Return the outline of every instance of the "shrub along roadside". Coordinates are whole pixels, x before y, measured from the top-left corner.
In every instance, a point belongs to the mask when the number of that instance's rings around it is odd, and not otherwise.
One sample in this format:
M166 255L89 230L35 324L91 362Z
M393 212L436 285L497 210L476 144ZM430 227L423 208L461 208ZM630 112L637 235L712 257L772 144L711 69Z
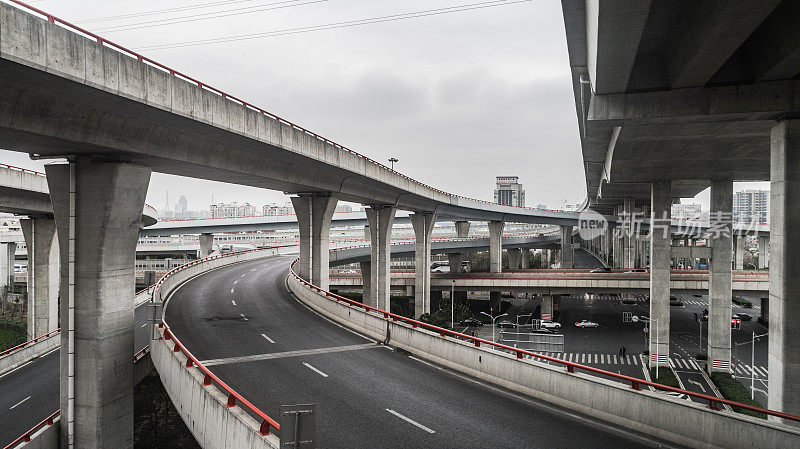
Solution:
M676 376L671 368L667 367L659 367L658 373L658 377L656 378L656 368L650 368L650 375L652 380L657 383L676 388L681 388Z
M759 402L752 399L749 390L738 380L729 373L719 372L712 372L710 377L724 398L749 405L764 408ZM737 407L732 407L734 411L751 416L767 419L766 414L748 410Z

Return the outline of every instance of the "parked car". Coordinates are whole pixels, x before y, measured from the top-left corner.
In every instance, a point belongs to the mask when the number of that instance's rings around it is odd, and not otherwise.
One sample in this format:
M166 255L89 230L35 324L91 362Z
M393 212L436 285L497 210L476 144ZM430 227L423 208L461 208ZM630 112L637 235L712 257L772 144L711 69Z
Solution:
M458 322L459 325L471 327L480 327L484 324L481 321L474 318L468 318L466 319Z
M648 272L647 269L643 268L635 268L625 272L628 273L646 273Z
M515 327L515 323L508 320L502 320L497 323L497 327L502 328L513 328Z
M559 329L562 327L560 323L551 321L549 320L542 320L540 324L541 328L550 329Z
M587 320L582 320L580 321L575 323L576 327L583 328L594 328L599 327L598 323Z
M590 273L611 273L612 271L612 269L607 267L601 267L590 270Z
M738 319L742 321L750 321L752 320L752 316L746 313L737 313L732 316L732 319Z

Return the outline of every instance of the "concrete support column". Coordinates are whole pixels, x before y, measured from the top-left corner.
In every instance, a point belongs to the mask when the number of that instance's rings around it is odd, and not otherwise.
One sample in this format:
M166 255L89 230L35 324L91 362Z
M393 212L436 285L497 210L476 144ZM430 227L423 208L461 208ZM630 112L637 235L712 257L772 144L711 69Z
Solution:
M461 271L462 259L462 253L451 253L447 255L448 257L449 265L451 273L458 273Z
M311 237L312 233L311 226L311 197L306 195L303 195L295 197L291 197L291 200L297 221L299 233L299 254L297 263L295 265L295 272L304 280L311 282L311 271L312 247Z
M312 283L324 290L328 290L330 283L329 249L331 220L338 202L336 198L329 196L313 196L311 202L312 209L311 218L311 243L312 259L311 263Z
M542 295L541 314L541 319L547 319L552 320L553 316L553 295Z
M496 221L490 221L488 225L490 236L490 246L489 250L490 264L490 272L494 273L498 273L502 272L502 235L504 226L504 222Z
M737 236L735 240L735 244L734 251L735 251L734 258L734 269L741 270L743 269L743 261L745 248L746 236Z
M456 233L458 238L464 238L468 237L469 230L470 226L470 221L456 221L455 224Z
M603 256L604 260L608 266L613 266L613 262L611 258L612 241L613 237L613 233L612 229L610 225L606 225L603 236Z
M100 448L133 448L133 378L134 324L135 252L141 224L141 216L151 172L150 168L132 164L95 161L87 157L78 157L73 163L46 165L47 180L57 228L61 265L61 340L60 359L61 447Z
M371 235L369 225L366 225L364 228L364 240L369 241L371 240Z
M13 290L14 282L14 268L16 247L17 243L5 243L0 245L0 289L7 287L9 291Z
M670 246L671 212L672 198L670 181L653 181L651 187L650 244L651 251L650 288L650 314L649 337L650 366L668 366L669 355L670 303Z
M26 243L28 258L28 323L27 330L29 340L58 328L59 256L55 222L52 217L37 217L20 221Z
M367 304L371 296L370 288L371 284L371 263L367 261L365 262L359 262L361 272L362 282L362 302Z
M573 226L560 226L561 232L561 263L560 267L563 269L570 269L574 267L573 231Z
M415 290L414 294L415 302L415 318L419 318L423 314L430 313L431 307L431 295L430 286L431 272L430 268L431 264L431 239L434 226L436 222L436 213L412 213L410 219L415 235Z
M370 229L371 245L371 263L370 296L369 302L365 299L366 304L389 311L390 303L391 261L390 257L391 233L397 207L386 205L373 205L365 209Z
M634 202L632 198L625 198L623 204L623 214L626 221L623 237L623 258L622 263L624 268L634 268L635 250L634 219Z
M530 267L530 261L531 253L530 249L526 248L522 248L524 249L521 249L521 268L524 269L529 269Z
M213 244L213 234L200 234L199 239L200 253L199 252L200 259L206 257L212 252Z
M728 372L730 368L731 346L731 335L730 322L732 311L732 275L731 271L732 243L733 182L726 180L712 181L710 195L710 228L715 230L709 237L712 254L709 269L709 303L708 342L709 370Z
M769 266L768 261L769 236L758 236L758 269L764 269Z
M509 270L518 270L520 267L520 263L522 256L522 250L518 248L512 248L507 250L509 262Z
M800 196L800 120L782 120L771 129L771 200L769 252L770 256L768 371L769 376L768 408L800 416L800 328L797 323L800 319L800 275L800 211L797 201Z

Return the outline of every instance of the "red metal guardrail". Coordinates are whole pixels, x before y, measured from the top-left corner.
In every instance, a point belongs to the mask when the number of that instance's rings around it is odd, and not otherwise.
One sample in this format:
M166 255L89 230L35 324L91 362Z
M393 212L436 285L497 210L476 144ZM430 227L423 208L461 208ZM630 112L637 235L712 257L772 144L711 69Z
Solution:
M11 170L18 171L25 173L28 173L40 176L46 176L45 173L40 172L20 167L14 166L7 164L0 163L0 167L3 167Z
M31 344L37 343L41 340L48 338L53 335L60 332L60 327L59 329L54 330L30 340L8 349L0 352L0 357L4 356L12 352L23 348Z
M300 278L294 271L295 260L290 267L290 274L308 288L335 300L358 308L362 308L367 312L374 312L378 314L383 314L383 318L410 324L414 328L422 328L438 333L440 337L445 338L449 336L470 341L477 347L485 344L516 354L517 359L522 359L526 355L565 366L568 372L574 373L576 369L606 376L622 381L630 383L632 389L640 390L642 386L649 386L663 391L674 392L700 399L708 402L708 407L714 410L719 410L722 404L765 414L793 421L800 422L800 417L789 414L762 408L668 386L649 381L559 359L493 342L429 324L376 308L322 289Z
M394 170L374 160L283 118L254 105L165 65L87 30L26 3L18 0L7 0L10 2L45 17L51 23L58 24L91 38L101 45L110 47L130 56L135 57L138 61L149 64L174 76L191 82L202 88L219 95L226 99L239 103L244 107L253 110L315 138L351 154L409 181L438 193L471 201L495 205L499 204L484 200L475 199L449 193L416 180ZM548 209L543 209L515 206L509 206L520 209L558 212L579 213L574 211L567 211Z

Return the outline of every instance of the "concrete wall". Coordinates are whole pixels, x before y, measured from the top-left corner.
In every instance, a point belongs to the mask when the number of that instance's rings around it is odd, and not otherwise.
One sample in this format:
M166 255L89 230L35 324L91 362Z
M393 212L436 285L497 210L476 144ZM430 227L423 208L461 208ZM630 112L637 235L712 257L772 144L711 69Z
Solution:
M223 449L231 447L257 449L267 448L278 449L280 444L278 437L274 434L263 436L259 434L260 423L240 407L227 408L227 396L214 386L203 386L203 375L195 368L185 368L186 357L181 353L173 353L173 340L152 340L151 345L151 357L165 388L181 417L200 445L206 449ZM168 277L164 278L157 284L155 298L167 299L171 291L184 282L198 274L219 267L276 255L278 250L256 250L224 257L216 255L208 259L202 259Z
M59 449L60 417L60 416L54 419L52 425L48 426L46 425L35 432L31 437L31 441L26 443L22 443L15 448L19 449L23 448L30 449Z
M60 343L60 333L55 333L50 336L37 342L14 351L4 356L0 357L0 375L1 375L25 363L34 358L38 357L59 347Z
M520 393L588 415L594 418L690 447L705 448L751 448L754 441L761 447L780 448L800 448L800 430L730 412L715 412L701 405L673 398L661 393L635 390L623 384L580 373L567 373L565 369L551 366L531 360L519 360L513 355L483 347L477 348L472 343L441 337L435 333L383 318L382 314L370 313L327 296L290 275L288 285L300 300L316 311L341 324L378 340L385 340L388 331L390 338L389 344L409 351L416 356Z

